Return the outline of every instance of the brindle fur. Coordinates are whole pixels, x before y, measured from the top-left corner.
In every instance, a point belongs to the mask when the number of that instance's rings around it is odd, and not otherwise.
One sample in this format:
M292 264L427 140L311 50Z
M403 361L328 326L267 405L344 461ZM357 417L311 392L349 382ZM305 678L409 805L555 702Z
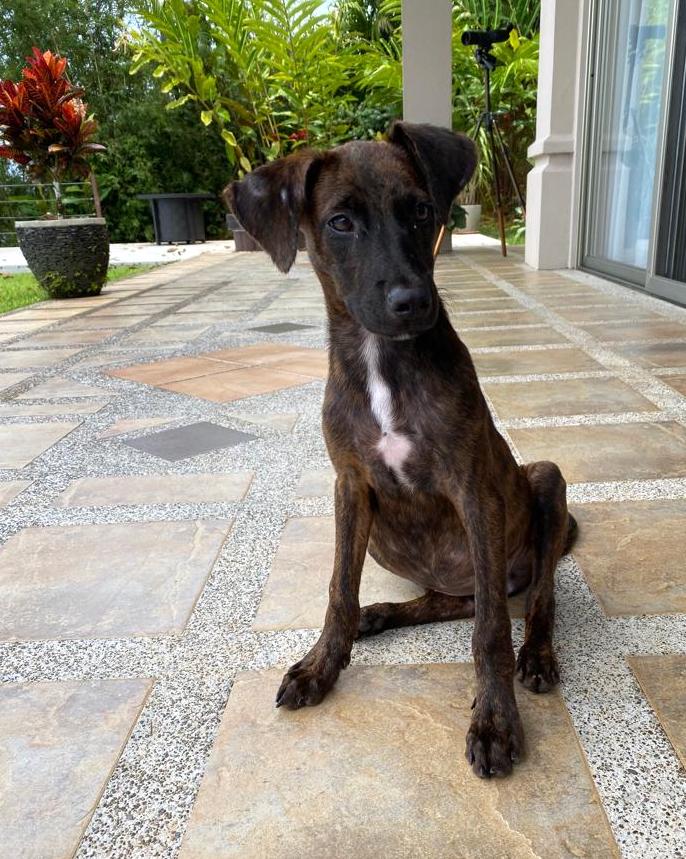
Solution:
M433 127L395 123L386 142L354 142L324 153L302 152L261 168L227 189L227 201L245 227L285 271L295 259L298 229L305 231L311 261L324 290L329 324L329 373L323 411L324 436L337 476L335 491L336 547L327 614L321 636L309 653L287 671L277 695L277 706L295 708L320 702L349 662L354 639L394 627L474 616L473 648L477 685L466 755L476 774L483 777L507 774L523 750L523 733L513 691L514 670L527 688L540 692L550 689L560 678L552 642L554 609L553 582L555 566L575 535L575 523L567 512L565 480L551 461L518 466L504 440L496 431L468 352L449 321L434 284L432 247L440 224L446 222L451 201L468 180L476 163L474 146L466 137ZM370 407L367 366L362 357L370 331L376 335L379 373L392 392L394 430L410 442L411 451L400 472L390 469L379 453L381 429ZM358 590L366 551L388 570L425 586L427 595L403 604L378 604L359 609ZM524 642L515 665L506 596L529 585ZM414 290L423 300L406 318L388 310L393 285ZM342 212L354 227L343 235L333 228L331 218ZM420 218L419 203L431 205L429 219Z

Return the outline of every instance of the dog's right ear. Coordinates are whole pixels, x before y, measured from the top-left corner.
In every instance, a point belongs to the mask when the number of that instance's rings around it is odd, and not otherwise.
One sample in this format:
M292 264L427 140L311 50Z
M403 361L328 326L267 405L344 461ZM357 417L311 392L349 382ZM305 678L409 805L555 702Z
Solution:
M263 248L281 271L287 272L293 264L297 251L299 226L306 198L309 172L320 156L313 151L303 151L277 160L260 167L246 175L242 180L231 183L222 194L224 202L234 214L242 226Z

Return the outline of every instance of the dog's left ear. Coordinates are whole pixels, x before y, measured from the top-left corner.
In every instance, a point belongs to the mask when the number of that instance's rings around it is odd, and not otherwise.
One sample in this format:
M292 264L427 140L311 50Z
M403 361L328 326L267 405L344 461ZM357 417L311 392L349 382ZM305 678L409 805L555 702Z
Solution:
M309 170L319 157L316 152L304 151L280 159L260 167L249 173L240 181L236 181L227 186L222 195L224 202L234 214L244 229L261 245L281 271L287 272L293 264L297 251L299 226L305 202Z
M439 221L444 224L448 221L451 206L454 199L465 186L471 177L478 161L476 146L471 139L464 135L431 124L413 124L397 120L391 126L388 133L388 138L391 143L401 146L408 154L419 172L424 178L437 210Z

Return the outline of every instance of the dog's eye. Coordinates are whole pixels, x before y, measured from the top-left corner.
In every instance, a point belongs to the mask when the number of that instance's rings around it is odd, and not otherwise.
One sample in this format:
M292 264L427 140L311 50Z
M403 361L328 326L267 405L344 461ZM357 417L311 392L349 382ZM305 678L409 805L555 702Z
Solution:
M427 221L431 213L431 208L428 204L423 202L419 202L416 207L415 217L417 221L422 222Z
M353 222L347 216L338 214L334 216L328 221L328 225L336 232L351 232L354 228Z

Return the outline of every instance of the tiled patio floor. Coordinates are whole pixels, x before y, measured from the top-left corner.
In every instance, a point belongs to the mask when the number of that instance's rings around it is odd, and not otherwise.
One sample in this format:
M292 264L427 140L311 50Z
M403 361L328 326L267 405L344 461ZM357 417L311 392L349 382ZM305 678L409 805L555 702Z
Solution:
M531 272L514 253L506 261L488 249L439 258L437 280L455 323L470 348L500 429L521 459L553 458L563 466L582 533L575 553L559 564L556 630L562 676L559 692L538 697L518 689L529 752L510 779L483 783L472 776L462 755L473 682L470 620L401 630L360 642L335 691L320 707L289 713L272 707L281 672L314 642L324 609L332 552L333 479L319 425L326 368L325 306L308 263L301 256L290 277L280 275L262 254L213 254L178 263L108 287L102 296L64 305L50 301L0 318L0 771L0 857L58 857L381 857L628 857L642 859L686 856L686 311L579 273ZM411 598L417 589L367 561L362 600ZM522 640L523 597L511 604L515 644Z

